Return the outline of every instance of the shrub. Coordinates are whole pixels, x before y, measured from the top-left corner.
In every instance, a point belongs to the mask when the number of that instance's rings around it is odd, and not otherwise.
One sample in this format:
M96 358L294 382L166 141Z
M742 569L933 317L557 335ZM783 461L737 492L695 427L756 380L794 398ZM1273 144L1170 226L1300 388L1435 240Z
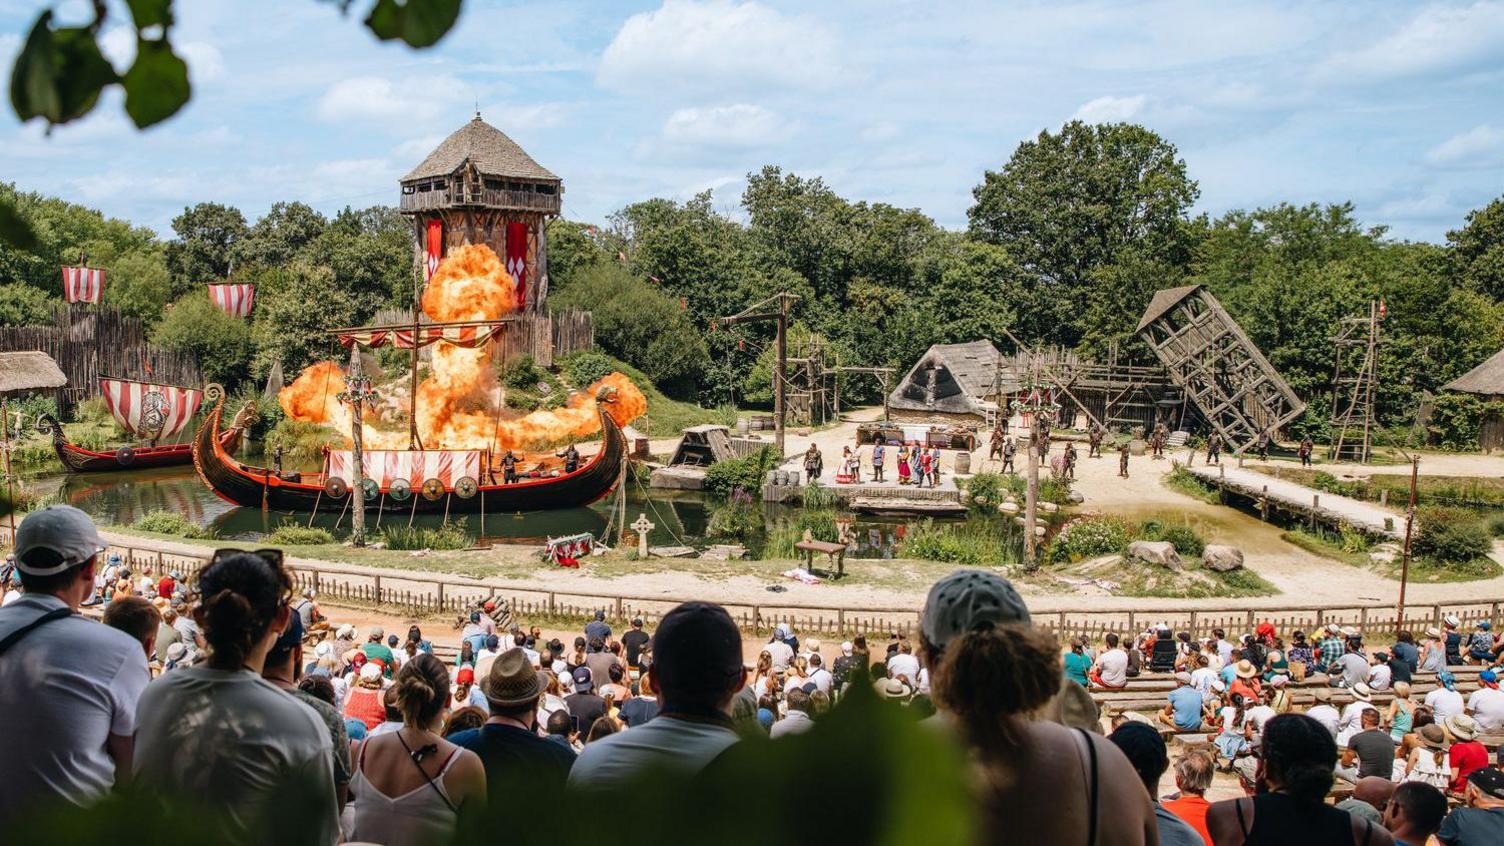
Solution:
M131 525L136 530L177 536L187 538L209 538L215 534L210 530L197 526L179 513L162 510L152 510L134 521Z
M836 493L831 489L812 483L806 483L801 490L801 499L804 507L815 509L826 509L835 506L838 500Z
M713 510L707 524L706 533L713 537L732 538L742 540L756 536L764 531L764 523L761 510L754 498L745 490L737 490L726 502Z
M1186 524L1174 525L1167 525L1154 521L1148 521L1141 526L1138 534L1139 538L1146 540L1170 542L1179 554L1186 557L1200 556L1205 550L1205 541L1193 528Z
M284 523L265 538L266 542L280 546L293 546L330 544L334 542L334 538L328 530L318 527L307 527L292 523Z
M1340 530L1340 546L1343 552L1353 554L1368 552L1372 548L1372 543L1368 536L1362 532L1344 525Z
M321 448L327 446L333 449L343 448L346 438L339 433L320 424L296 421L284 416L266 433L263 446L267 456L271 456L279 445L283 450L284 469L302 466L313 466L321 463Z
M1017 562L1020 536L1009 524L999 520L983 520L974 519L959 523L936 523L931 520L909 526L897 550L901 557L972 566L1000 566Z
M1496 515L1489 518L1486 525L1489 532L1493 537L1504 537L1504 514Z
M1414 545L1416 553L1444 564L1462 564L1487 556L1492 549L1492 538L1482 522L1465 510L1439 507L1422 509L1417 516L1418 531Z
M763 447L756 452L743 458L724 461L714 464L707 469L705 479L706 490L721 498L727 498L738 488L748 492L761 491L763 480L768 470L772 469L779 463L772 447Z
M528 390L536 390L536 386L541 382L546 381L546 374L536 364L531 355L523 354L507 361L501 370L500 377L502 384L509 388Z
M464 549L471 545L471 538L468 531L466 518L461 517L451 520L446 520L437 527L407 526L402 524L383 526L382 533L386 548L393 550L451 550Z
M1122 552L1128 544L1131 534L1129 525L1120 518L1103 515L1095 515L1077 518L1067 522L1051 543L1048 554L1049 561L1065 562Z
M966 480L963 487L964 491L970 497L969 508L980 511L991 510L1004 501L1011 492L1008 479L999 474L989 473L979 473Z
M596 351L590 350L573 353L563 359L563 373L571 384L578 389L582 389L603 378L616 370L616 365L610 357Z
M838 538L839 532L836 523L837 513L832 509L810 509L806 508L778 521L769 532L763 551L763 558L772 559L802 558L802 554L793 545L802 540L805 530L809 531L813 539L834 543Z
M1060 505L1067 504L1071 487L1068 482L1050 477L1042 473L1039 481L1038 500L1051 502ZM1021 504L1026 500L1027 481L1024 476L1017 474L999 477L1002 486Z

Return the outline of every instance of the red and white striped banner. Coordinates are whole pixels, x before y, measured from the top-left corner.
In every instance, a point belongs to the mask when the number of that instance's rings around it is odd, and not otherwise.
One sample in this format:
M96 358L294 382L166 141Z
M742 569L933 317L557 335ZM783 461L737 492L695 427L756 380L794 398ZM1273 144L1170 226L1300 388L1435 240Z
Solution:
M481 477L483 450L363 450L363 476L376 480L380 488L387 489L395 479L405 479L415 492L427 479L438 478L449 491L458 479L466 477L479 482ZM339 478L350 484L353 476L353 452L348 450L337 450L329 452L326 476Z
M172 436L189 423L198 410L202 401L202 392L192 389L113 378L100 378L100 388L107 408L116 421L134 436L154 440Z
M442 221L438 219L430 219L427 224L426 234L425 281L431 278L436 271L442 258L444 250Z
M97 304L101 298L105 275L105 270L80 266L62 266L62 273L66 302L85 302Z
M508 222L506 230L506 269L515 282L517 310L525 308L527 299L526 280L529 229L527 223L517 222Z
M468 326L423 326L418 329L418 346L426 346L439 341L466 348L478 348L504 332L507 323L499 323ZM348 348L354 343L373 348L391 345L404 349L411 349L414 345L414 333L412 328L359 330L341 333L337 337L342 346Z
M233 283L229 284L208 284L209 295L212 303L221 310L234 317L247 317L253 309L255 285L247 283Z

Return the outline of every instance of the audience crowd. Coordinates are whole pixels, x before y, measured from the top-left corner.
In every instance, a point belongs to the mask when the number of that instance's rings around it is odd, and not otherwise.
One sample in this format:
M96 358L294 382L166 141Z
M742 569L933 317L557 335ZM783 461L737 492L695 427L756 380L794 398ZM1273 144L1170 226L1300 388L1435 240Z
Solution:
M453 837L467 810L573 795L629 795L646 772L694 776L758 735L775 743L816 728L836 702L868 690L968 751L980 840L1076 844L1504 844L1504 780L1496 745L1504 730L1504 693L1497 684L1502 643L1483 622L1465 633L1460 619L1370 651L1361 632L1330 625L1314 639L1265 623L1232 642L1220 628L1204 641L1162 625L1135 636L1060 644L1050 630L1035 625L1015 588L993 572L957 571L931 587L916 636L825 644L782 623L749 661L738 626L723 608L707 602L683 602L648 629L640 618L619 634L599 612L572 637L545 637L539 628L498 624L495 607L479 606L460 630L455 658L443 660L417 625L400 635L328 624L311 592L299 594L277 551L220 550L193 578L136 574L106 551L90 519L76 508L53 506L27 515L14 538L15 585L0 608L0 709L11 736L0 759L0 831L42 808L89 805L126 787L183 798L212 810L228 843L256 842L263 821L295 805L311 842L435 843ZM1175 681L1158 713L1100 711L1095 703L1150 673ZM1208 796L1217 771L1236 774L1242 797L1215 801ZM1477 690L1459 692L1457 674L1476 664ZM1172 759L1167 736L1194 740ZM80 611L102 605L102 626Z

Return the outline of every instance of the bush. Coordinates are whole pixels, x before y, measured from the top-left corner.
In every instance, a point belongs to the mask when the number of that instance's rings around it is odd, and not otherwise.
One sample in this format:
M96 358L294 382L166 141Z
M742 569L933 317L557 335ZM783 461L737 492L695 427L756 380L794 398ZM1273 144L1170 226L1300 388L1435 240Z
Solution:
M965 522L938 524L931 520L909 526L897 549L900 557L971 566L1000 566L1018 562L1020 535L1009 524L999 520L980 520L975 518Z
M1062 563L1122 552L1129 543L1131 534L1129 525L1120 518L1102 515L1094 515L1074 519L1066 523L1049 547L1048 559L1057 563Z
M0 284L0 326L15 326L44 325L52 323L55 311L62 301L53 298L40 289L21 283Z
M535 390L538 384L547 380L546 375L542 369L537 366L531 355L522 354L507 361L500 372L500 381L508 388L521 389L530 391Z
M979 473L964 482L963 490L969 497L968 505L971 509L979 511L993 510L1006 499L1010 492L1008 479L996 473Z
M328 530L317 527L307 527L292 523L284 523L265 538L265 542L281 546L295 546L329 544L334 542L333 536Z
M343 448L347 438L322 424L302 422L283 417L265 434L264 447L266 455L271 456L279 445L283 449L284 469L302 466L315 466L321 464L321 447L328 446L333 449Z
M1491 516L1486 523L1487 529L1492 536L1497 538L1504 537L1504 514Z
M838 496L833 490L814 483L806 483L801 490L801 498L803 506L807 508L822 509L834 507L838 500Z
M592 350L575 352L562 360L563 374L576 389L583 389L613 372L617 369L615 362L608 356Z
M1205 548L1205 541L1193 528L1186 524L1176 525L1165 525L1156 521L1150 521L1143 524L1139 532L1139 537L1145 540L1170 542L1179 554L1185 557L1196 557L1201 555Z
M1038 500L1051 502L1061 506L1069 502L1070 486L1068 482L1050 477L1042 473L1039 481ZM1026 500L1027 482L1023 475L1012 474L1001 478L1003 484L1021 505Z
M382 534L386 548L393 550L453 550L464 549L470 546L472 541L468 531L466 518L462 517L446 521L436 527L408 526L401 524L383 526Z
M753 454L743 458L724 461L714 464L707 469L705 479L706 490L721 498L727 498L738 488L747 492L760 492L765 474L777 465L778 461L772 447L763 447Z
M1492 537L1482 522L1465 510L1452 508L1425 508L1417 514L1418 533L1415 539L1414 547L1417 554L1444 564L1464 564L1487 556L1492 549Z
M769 532L763 551L763 559L789 559L802 557L802 553L795 549L794 544L802 540L805 530L809 531L813 539L836 543L839 533L836 523L837 513L832 509L801 509L795 515L779 520Z
M152 510L131 523L131 527L137 530L194 539L211 538L215 535L212 530L197 526L179 513L162 510Z
M230 316L214 306L205 292L199 289L170 304L151 332L151 341L177 352L191 353L197 357L204 380L221 384L233 392L249 375L255 349L250 325L246 320ZM308 308L304 302L299 308Z

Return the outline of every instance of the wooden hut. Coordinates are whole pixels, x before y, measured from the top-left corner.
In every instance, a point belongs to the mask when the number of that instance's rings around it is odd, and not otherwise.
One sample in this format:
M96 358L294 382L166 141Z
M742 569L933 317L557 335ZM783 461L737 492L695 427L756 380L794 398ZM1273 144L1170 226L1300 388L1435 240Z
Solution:
M502 258L518 285L518 298L527 312L545 314L548 289L546 222L561 213L562 180L537 162L506 134L482 120L479 114L448 137L401 181L400 212L414 220L416 262L429 274L447 251L464 244L487 244Z
M1472 394L1487 403L1504 401L1504 350L1501 350L1468 372L1443 386L1441 390ZM1504 448L1504 418L1486 411L1479 428L1479 448L1488 451Z
M937 344L932 346L906 374L889 396L888 405L892 418L901 421L951 422L972 425L992 425L998 410L998 397L1019 390L1011 370L1003 369L1003 357L990 341L980 340L961 344Z

